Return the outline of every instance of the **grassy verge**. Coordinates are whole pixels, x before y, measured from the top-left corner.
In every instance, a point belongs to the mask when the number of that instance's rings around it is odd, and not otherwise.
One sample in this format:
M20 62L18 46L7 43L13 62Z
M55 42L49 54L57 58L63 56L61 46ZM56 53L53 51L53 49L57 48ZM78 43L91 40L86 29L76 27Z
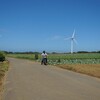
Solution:
M86 74L92 76L100 78L100 64L67 64L65 65L57 65L58 67L66 69L80 73Z
M8 71L9 62L7 61L3 61L5 62L0 62L0 93L2 89L2 87L3 79L5 75L5 72Z

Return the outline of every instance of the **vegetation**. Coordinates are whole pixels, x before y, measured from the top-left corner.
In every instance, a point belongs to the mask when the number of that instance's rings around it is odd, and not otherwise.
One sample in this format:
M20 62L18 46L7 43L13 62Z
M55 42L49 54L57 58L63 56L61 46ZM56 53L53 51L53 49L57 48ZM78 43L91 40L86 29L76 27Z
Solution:
M0 52L0 62L6 61L5 60L5 56L4 52Z
M0 78L1 80L3 75L4 76L6 71L8 71L8 67L9 63L8 61L3 61L5 62L1 62L0 65Z
M5 75L5 73L8 69L8 65L9 65L8 61L5 60L5 53L0 51L0 92L2 88L2 82L3 78Z
M2 88L2 81L5 75L5 72L8 71L9 62L7 61L2 61L4 62L0 62L0 92Z
M80 73L86 74L92 76L100 78L100 64L65 64L67 65L63 64L65 65L58 65L56 66L62 68L66 69Z
M38 58L38 53L35 53L34 58L36 61Z

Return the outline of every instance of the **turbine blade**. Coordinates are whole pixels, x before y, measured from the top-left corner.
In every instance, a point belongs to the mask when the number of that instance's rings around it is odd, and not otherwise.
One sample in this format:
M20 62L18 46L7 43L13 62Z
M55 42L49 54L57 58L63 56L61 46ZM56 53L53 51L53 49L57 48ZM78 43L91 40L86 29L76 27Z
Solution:
M72 38L70 36L69 38L65 38L64 40L68 40Z
M75 34L75 28L72 35L72 38L74 38Z
M75 38L74 41L78 46L78 43Z

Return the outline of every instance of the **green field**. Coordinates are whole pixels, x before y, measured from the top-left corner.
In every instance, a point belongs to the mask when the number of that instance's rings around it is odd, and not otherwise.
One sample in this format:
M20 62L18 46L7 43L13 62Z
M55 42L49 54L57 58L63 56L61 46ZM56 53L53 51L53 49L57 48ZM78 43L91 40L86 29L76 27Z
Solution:
M48 54L48 64L55 64L53 65L58 64L100 64L100 53L86 53L82 54ZM13 57L20 58L24 59L35 60L35 54L9 54L6 56ZM41 54L38 54L38 60L36 61L41 61Z

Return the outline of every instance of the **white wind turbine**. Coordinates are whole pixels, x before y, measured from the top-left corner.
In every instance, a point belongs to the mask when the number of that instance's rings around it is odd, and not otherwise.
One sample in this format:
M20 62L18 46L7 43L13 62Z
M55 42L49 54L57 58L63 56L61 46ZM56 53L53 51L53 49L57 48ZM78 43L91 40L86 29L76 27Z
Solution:
M75 38L75 31L74 29L72 36L68 38L65 38L65 40L69 40L70 38L71 42L71 55L73 53L73 49L74 41L77 45L77 42Z

